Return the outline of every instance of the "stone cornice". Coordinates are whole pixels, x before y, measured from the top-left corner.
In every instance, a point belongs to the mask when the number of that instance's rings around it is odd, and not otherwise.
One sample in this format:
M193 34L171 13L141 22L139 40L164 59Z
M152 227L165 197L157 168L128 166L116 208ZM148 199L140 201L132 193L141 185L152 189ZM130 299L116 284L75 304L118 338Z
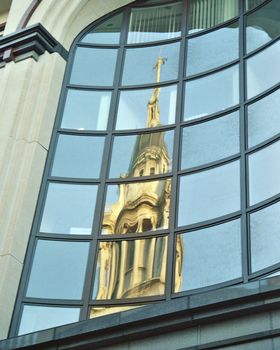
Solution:
M68 56L68 52L46 29L40 24L36 24L26 28L0 38L0 67L4 67L6 63L13 61L17 62L31 57L36 60L38 60L39 56L46 52L53 53L58 53L66 60Z

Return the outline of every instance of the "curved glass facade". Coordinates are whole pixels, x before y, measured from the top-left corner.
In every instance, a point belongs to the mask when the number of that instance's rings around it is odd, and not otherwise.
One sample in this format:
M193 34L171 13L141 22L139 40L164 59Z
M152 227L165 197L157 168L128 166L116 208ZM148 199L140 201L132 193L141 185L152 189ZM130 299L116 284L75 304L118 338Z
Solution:
M249 281L280 269L280 255L276 249L279 240L280 167L279 90L280 86L279 63L279 24L274 21L275 13L280 14L278 1L257 1L183 0L165 2L160 5L139 1L103 18L79 35L72 46L33 228L14 318L18 334L103 315L206 290Z

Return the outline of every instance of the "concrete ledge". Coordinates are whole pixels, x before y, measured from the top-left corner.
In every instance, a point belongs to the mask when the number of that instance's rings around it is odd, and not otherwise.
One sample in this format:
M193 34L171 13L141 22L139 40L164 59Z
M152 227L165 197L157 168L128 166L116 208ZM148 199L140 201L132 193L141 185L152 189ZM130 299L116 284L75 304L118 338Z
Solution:
M231 327L235 328L235 338L221 340L226 344L233 344L252 340L280 336L280 328L272 326L269 319L280 306L279 296L280 292L280 276L259 281L227 287L217 290L179 298L166 302L162 302L153 305L105 316L90 320L75 323L8 339L0 342L0 350L35 349L39 348L43 350L56 349L63 349L82 350L120 344L151 336L155 337L164 334L200 327L201 341L194 349L210 349L213 344L218 345L213 336L207 338L207 334L214 334L211 328L228 325L228 334L234 335L230 331ZM262 323L257 324L258 318L267 325L265 329ZM256 327L252 327L252 316L256 321ZM238 333L237 329L240 324L243 332ZM249 327L244 327L247 317Z

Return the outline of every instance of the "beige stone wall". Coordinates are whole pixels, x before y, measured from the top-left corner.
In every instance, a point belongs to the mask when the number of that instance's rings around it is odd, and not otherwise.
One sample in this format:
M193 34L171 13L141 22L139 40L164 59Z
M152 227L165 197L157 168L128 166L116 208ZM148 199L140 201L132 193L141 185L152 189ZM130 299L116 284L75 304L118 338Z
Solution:
M57 54L44 53L37 62L31 58L17 63L11 62L0 70L0 199L0 339L6 338L12 313L28 239L30 233L52 129L60 93L66 62ZM117 8L125 5L132 1L126 0L43 0L32 17L29 24L42 23L54 37L58 40L68 49L78 33L90 23ZM7 20L5 35L9 34L15 31L23 13L33 0L13 0Z

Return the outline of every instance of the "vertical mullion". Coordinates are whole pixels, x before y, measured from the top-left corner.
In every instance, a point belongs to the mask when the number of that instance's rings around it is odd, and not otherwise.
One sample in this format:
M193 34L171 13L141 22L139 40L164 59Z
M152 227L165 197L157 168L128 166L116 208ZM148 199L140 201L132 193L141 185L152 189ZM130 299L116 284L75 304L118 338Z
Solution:
M176 242L176 237L175 233L176 223L176 219L178 184L178 179L177 174L179 169L180 147L180 125L182 112L184 81L186 46L187 24L187 9L188 1L186 0L183 4L182 23L182 37L180 46L178 78L179 78L177 89L176 114L176 127L174 133L173 165L172 168L171 191L170 211L169 226L170 227L168 243L167 265L166 280L166 298L168 301L171 297L173 292L174 272L173 274L174 269L176 249L175 250Z
M129 13L130 9L128 6L123 13L123 21L121 29L120 41L120 45L118 50L112 94L108 120L107 131L108 133L105 140L103 155L103 160L100 175L100 183L98 193L96 200L96 205L94 217L95 217L94 224L92 230L92 240L90 246L84 293L84 299L83 307L81 311L80 319L84 320L88 318L89 310L89 304L92 298L93 283L95 279L95 274L97 265L98 253L98 239L99 233L102 223L102 213L105 205L106 191L106 181L109 171L110 157L111 159L113 133L115 122L115 118L117 107L119 86L121 81L122 71L124 60L125 45L128 31Z
M246 95L245 58L244 60L245 52L245 39L246 41L245 32L244 9L244 0L239 0L239 15L240 13L239 22L239 52L240 56L239 79L240 101L240 151L241 155L240 162L240 179L241 201L241 243L242 265L242 269L243 281L246 282L248 281L248 241L247 218L246 212L247 202L247 190L246 167L246 137L247 133L246 122L246 108L245 103Z

